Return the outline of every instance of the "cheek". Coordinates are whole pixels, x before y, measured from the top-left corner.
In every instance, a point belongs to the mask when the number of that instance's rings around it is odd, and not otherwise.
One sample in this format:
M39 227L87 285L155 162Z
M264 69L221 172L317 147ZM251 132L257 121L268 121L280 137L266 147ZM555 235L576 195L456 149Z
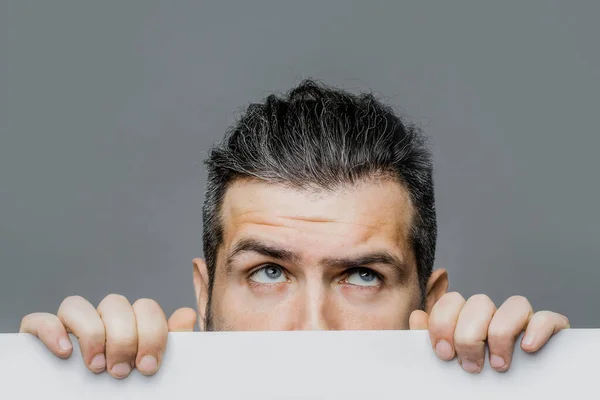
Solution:
M251 290L247 287L231 285L218 293L214 292L213 303L213 312L215 319L215 328L219 330L250 331L272 331L293 330L295 325L293 320L299 313L298 299L293 297L285 288L264 290L258 289Z
M367 300L364 293L350 293L352 290L345 289L341 291L339 296L334 296L326 306L329 315L333 325L332 329L341 330L403 330L408 329L408 325L410 314L414 308L412 297L406 293L387 293L382 296L378 296L376 300L371 299Z
M308 293L300 290L266 295L251 293L245 288L230 287L219 294L215 292L213 312L215 319L215 329L220 330L266 331L279 331L307 329L315 319L319 321L320 329L335 330L407 330L410 313L416 307L409 293L402 291L387 292L373 299L372 294L347 288L340 290L323 290L317 301Z

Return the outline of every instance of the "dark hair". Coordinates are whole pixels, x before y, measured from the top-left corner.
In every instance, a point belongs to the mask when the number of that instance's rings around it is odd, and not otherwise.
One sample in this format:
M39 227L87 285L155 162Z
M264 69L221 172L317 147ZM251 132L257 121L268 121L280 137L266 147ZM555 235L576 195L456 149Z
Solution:
M431 156L425 145L425 138L419 129L402 121L389 107L376 100L372 93L356 95L309 80L305 80L283 96L269 95L263 103L251 104L235 125L230 128L223 142L213 148L206 162L208 173L207 189L203 209L204 231L203 237L204 253L209 275L209 299L215 272L217 250L222 240L221 207L226 190L231 182L238 178L253 178L298 188L331 190L366 177L384 174L395 177L407 190L415 208L410 239L417 265L420 288L422 293L433 268L437 231Z

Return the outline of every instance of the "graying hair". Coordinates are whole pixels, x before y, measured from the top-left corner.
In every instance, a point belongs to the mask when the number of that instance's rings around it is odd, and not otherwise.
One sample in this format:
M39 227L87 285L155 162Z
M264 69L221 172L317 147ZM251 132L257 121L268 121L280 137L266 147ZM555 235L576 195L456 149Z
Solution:
M204 253L209 275L209 300L215 273L217 250L222 240L222 229L220 209L226 190L233 180L240 178L252 178L302 189L332 190L356 182L360 179L382 175L395 177L408 191L415 209L410 239L416 261L420 289L423 294L433 267L437 233L433 180L433 163L421 130L397 117L391 108L381 103L369 92L357 95L310 80L305 80L283 96L269 95L263 103L250 105L235 125L230 128L222 142L214 147L205 162L208 170L208 180L203 209L204 230L203 237Z

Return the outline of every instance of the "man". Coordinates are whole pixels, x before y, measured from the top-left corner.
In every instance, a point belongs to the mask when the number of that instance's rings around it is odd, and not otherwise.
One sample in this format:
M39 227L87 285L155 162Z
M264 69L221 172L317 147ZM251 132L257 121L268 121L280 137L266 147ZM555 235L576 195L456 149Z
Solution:
M539 350L553 334L569 326L567 317L548 311L534 313L527 299L515 295L497 308L487 296L477 295L465 300L459 293L447 293L448 277L444 269L433 270L437 230L431 158L420 130L406 124L368 93L358 96L306 80L283 97L269 96L263 104L252 104L220 145L213 149L207 161L208 183L203 209L205 260L194 259L194 279L200 330L334 330L429 329L433 351L444 361L457 358L463 369L474 374L483 370L486 344L490 351L489 365L499 372L508 370L518 336L526 331L518 347L530 353ZM93 372L107 371L116 378L125 378L134 367L147 376L155 373L160 366L169 331L193 331L197 312L186 308L178 310L168 321L158 304L146 298L131 304L124 296L109 295L96 308L80 296L67 297L55 315L36 313L24 317L20 331L36 335L57 357L68 357L73 349L66 332L77 335L86 365Z

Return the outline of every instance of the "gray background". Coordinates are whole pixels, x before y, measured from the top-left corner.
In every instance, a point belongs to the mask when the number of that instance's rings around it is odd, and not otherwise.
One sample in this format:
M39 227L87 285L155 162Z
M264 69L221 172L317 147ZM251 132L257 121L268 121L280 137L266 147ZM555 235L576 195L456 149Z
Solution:
M169 314L180 306L194 306L191 259L201 255L201 205L206 175L201 163L212 143L220 138L241 107L274 91L285 91L306 76L354 90L374 90L423 127L431 137L435 155L440 232L437 266L449 269L452 288L467 296L484 291L498 303L514 293L528 296L536 309L550 309L569 315L573 327L600 327L595 290L600 280L599 192L597 151L600 81L599 26L600 2L592 1L369 1L254 1L230 3L225 1L71 1L31 2L2 0L0 7L0 332L17 332L22 315L37 311L55 312L63 297L79 293L96 304L110 292L125 294L131 301L143 296L156 299Z

